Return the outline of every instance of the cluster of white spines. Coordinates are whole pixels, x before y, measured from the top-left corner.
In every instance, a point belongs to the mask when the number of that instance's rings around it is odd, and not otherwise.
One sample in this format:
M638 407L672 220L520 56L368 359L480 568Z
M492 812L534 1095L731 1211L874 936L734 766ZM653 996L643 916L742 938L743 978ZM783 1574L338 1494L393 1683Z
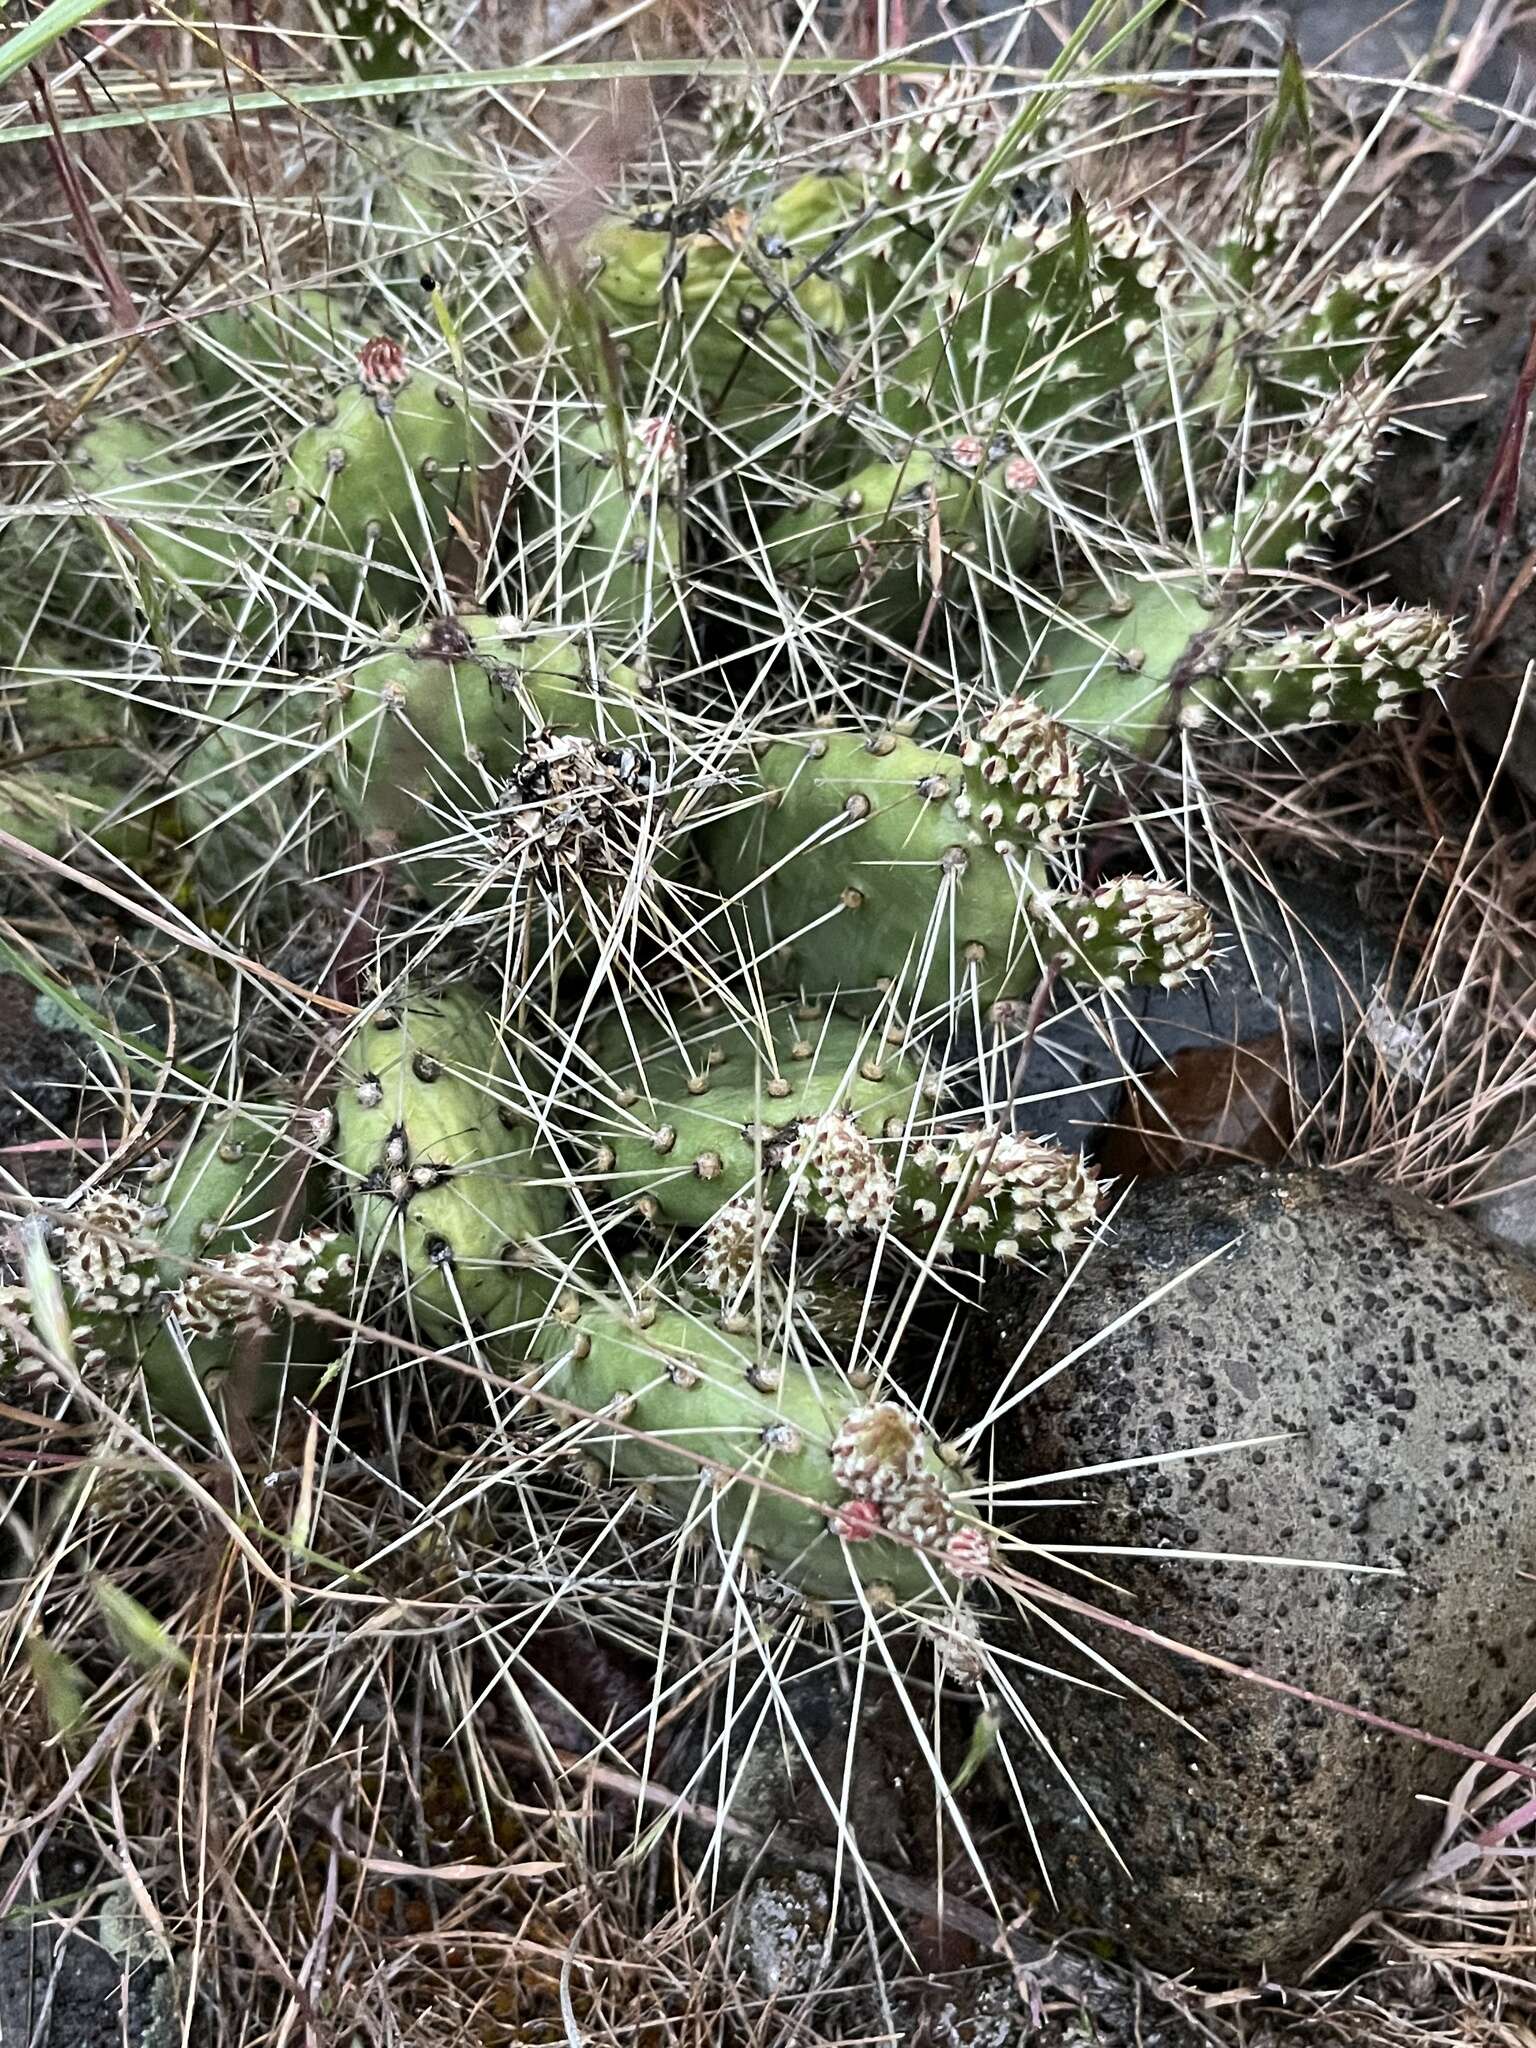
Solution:
M996 1257L1006 1261L1020 1257L1022 1245L1045 1245L1064 1252L1081 1243L1096 1222L1100 1185L1093 1167L1081 1153L1073 1153L1032 1135L978 1127L946 1136L942 1142L926 1141L914 1148L913 1164L935 1191L913 1200L912 1209L922 1223L973 1236L984 1233Z
M961 68L948 72L898 124L882 154L879 176L884 189L893 196L924 191L938 180L951 178L973 153L990 120L990 102L972 70Z
M1450 274L1428 270L1418 258L1378 253L1327 279L1319 288L1310 310L1325 332L1344 340L1369 340L1390 334L1414 345L1447 331L1459 317L1463 298Z
M1103 987L1112 993L1149 978L1165 988L1177 987L1208 962L1214 945L1214 929L1209 910L1181 890L1154 877L1118 877L1099 886L1088 898L1041 897L1040 905L1049 933L1065 934L1067 942L1054 956L1064 961L1080 956L1090 960Z
M1401 714L1415 693L1440 688L1452 677L1463 646L1455 623L1434 609L1389 603L1342 616L1318 632L1291 632L1264 650L1250 695L1262 711L1284 694L1288 679L1302 683L1312 698L1306 715L1315 722L1337 717L1341 699L1355 692L1371 700L1371 717L1380 722Z
M1240 544L1250 544L1273 527L1295 527L1285 549L1287 561L1306 555L1319 537L1337 526L1373 462L1389 407L1388 395L1379 381L1361 380L1340 390L1313 425L1263 461L1254 485L1239 504L1237 522Z
M956 796L956 808L962 816L971 816L1000 852L1016 851L1015 829L1024 842L1046 848L1058 843L1065 825L1076 815L1082 798L1081 761L1065 727L1031 698L1014 696L1003 701L962 745L962 764L986 789L978 804L969 791Z
M630 480L639 490L662 495L674 495L681 484L685 446L684 436L674 422L664 416L649 416L635 422L627 449L631 475Z
M78 1310L89 1315L133 1314L151 1304L156 1286L156 1269L150 1232L159 1213L119 1188L102 1187L88 1192L65 1219L66 1244L60 1263L63 1280Z
M695 1270L700 1286L719 1299L728 1303L754 1291L761 1268L768 1222L760 1203L747 1192L724 1204L709 1221L701 1236Z

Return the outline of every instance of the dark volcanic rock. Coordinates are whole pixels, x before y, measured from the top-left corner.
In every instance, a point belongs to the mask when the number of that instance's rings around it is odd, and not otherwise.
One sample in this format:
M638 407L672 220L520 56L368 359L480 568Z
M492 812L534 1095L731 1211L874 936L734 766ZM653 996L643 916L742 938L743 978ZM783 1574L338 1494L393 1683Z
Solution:
M1098 1596L1137 1623L1332 1697L1462 1742L1483 1744L1536 1681L1536 1588L1521 1577L1536 1564L1536 1413L1529 1368L1536 1337L1536 1272L1459 1221L1408 1196L1328 1174L1236 1171L1141 1185L1117 1216L1115 1238L1066 1295L1031 1358L1032 1372L1068 1355L1212 1251L1217 1261L1130 1318L1029 1399L1006 1461L1032 1473L1066 1472L1292 1431L1289 1441L1052 1487L1077 1502L1028 1517L1031 1543L1107 1547L1085 1561L1123 1591ZM1190 1732L1136 1699L1079 1694L1047 1723L1065 1762L1129 1866L1120 1871L1044 1759L1030 1789L1055 1884L1072 1913L1119 1935L1155 1966L1220 1975L1291 1974L1326 1948L1429 1841L1439 1820L1434 1804L1464 1766L1457 1758L1220 1675L1108 1629L1092 1635L1121 1671L1189 1719ZM1113 1557L1115 1546L1312 1559L1395 1568L1393 1577L1249 1564ZM995 1298L1001 1355L1013 1358L1038 1309L1022 1283ZM1060 1575L1080 1598L1095 1589Z

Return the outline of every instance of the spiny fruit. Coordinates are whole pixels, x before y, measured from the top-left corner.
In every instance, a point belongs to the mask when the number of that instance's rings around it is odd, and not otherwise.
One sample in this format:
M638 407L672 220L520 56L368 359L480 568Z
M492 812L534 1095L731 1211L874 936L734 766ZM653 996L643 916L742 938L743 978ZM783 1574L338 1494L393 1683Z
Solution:
M390 1298L393 1272L401 1272L400 1305L423 1337L454 1342L474 1333L518 1357L553 1287L558 1251L544 1248L564 1222L565 1201L558 1169L539 1141L494 1016L473 989L457 984L433 994L415 991L369 1015L351 1035L342 1053L336 1099L338 1156L348 1188L363 1272L372 1288Z
M1081 803L1080 767L1063 729L1028 700L1008 700L956 754L935 752L898 735L831 731L767 744L756 755L752 780L763 801L712 821L699 836L727 904L745 914L759 974L862 1008L897 1000L906 1010L968 1016L1030 992L1050 964L1114 989L1132 982L1174 986L1205 962L1211 943L1210 919L1199 905L1162 882L1125 879L1086 893L1050 889L1044 859Z
M632 1313L616 1302L583 1303L571 1295L539 1336L540 1390L593 1420L572 1435L608 1476L633 1481L687 1531L823 1600L915 1601L953 1598L956 1585L983 1574L991 1561L990 1536L962 1512L965 1474L946 1462L922 1424L902 1407L854 1390L837 1373L774 1354L675 1308L645 1305Z
M413 369L400 342L378 334L364 344L357 359L357 379L326 418L300 433L285 457L281 479L271 498L272 522L299 572L328 591L337 604L387 614L393 606L411 604L436 581L438 563L458 530L474 527L478 470L489 461L493 445L489 410L451 377Z

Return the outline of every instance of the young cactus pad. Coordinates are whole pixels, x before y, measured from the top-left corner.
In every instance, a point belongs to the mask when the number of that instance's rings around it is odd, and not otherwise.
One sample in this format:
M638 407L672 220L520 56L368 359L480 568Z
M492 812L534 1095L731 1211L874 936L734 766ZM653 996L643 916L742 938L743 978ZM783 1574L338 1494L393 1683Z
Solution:
M548 1297L550 1284L536 1270L539 1243L559 1231L566 1211L558 1173L521 1108L515 1077L494 1018L473 990L457 985L433 995L415 994L370 1016L352 1033L343 1052L336 1098L338 1156L347 1181L363 1270L373 1284L391 1261L403 1270L405 1307L423 1336L457 1339L474 1322L519 1350Z
M587 395L653 409L658 391L671 388L702 415L740 430L768 409L799 403L803 392L831 383L827 349L847 324L843 296L836 282L806 268L785 228L810 231L788 195L755 222L746 208L724 209L704 222L662 215L601 222L578 244L568 264L560 258L537 264L526 281L526 317L518 342L526 354L559 351ZM609 368L616 362L622 370L622 390L610 391ZM831 181L816 181L841 213Z
M991 256L964 274L948 293L929 302L923 337L897 367L900 386L886 409L904 426L938 422L978 432L983 422L1030 434L1120 392L1144 364L1156 365L1171 257L1138 226L1106 210L1077 209L1068 221L1024 225Z
M243 1349L264 1358L270 1340L264 1330L274 1308L299 1297L339 1307L350 1291L352 1243L335 1232L308 1227L317 1146L326 1120L287 1104L255 1102L201 1119L174 1160L141 1180L97 1189L61 1223L60 1275L86 1368L138 1366L152 1408L194 1432L206 1419L206 1392ZM285 1333L281 1359L266 1368L250 1404L254 1412L276 1404L285 1365L322 1357L325 1345L312 1325L300 1321Z
M751 1340L732 1336L675 1308L645 1306L632 1315L608 1301L583 1307L574 1300L541 1333L538 1352L548 1365L539 1389L595 1419L577 1438L609 1475L639 1483L673 1519L764 1566L814 1598L911 1601L952 1596L956 1582L985 1572L992 1552L986 1533L958 1513L964 1475L946 1463L924 1428L902 1408L854 1391L836 1373L764 1356Z
M1159 883L1118 884L1085 897L1047 890L1044 855L1080 804L1079 766L1062 728L1027 700L1009 700L994 712L960 754L939 753L892 734L820 733L808 740L771 742L758 753L754 771L762 803L719 818L700 837L727 903L745 913L761 973L860 1008L885 1000L892 989L912 1009L983 1010L1028 993L1053 961L1072 978L1174 985L1203 962L1210 945L1210 919L1198 904Z
M683 439L664 417L641 418L632 425L601 410L589 412L568 406L556 409L551 429L555 444L549 502L525 514L524 539L544 533L552 560L547 566L537 554L524 570L529 582L548 592L548 609L568 627L586 622L602 643L624 654L658 658L674 651L683 627L680 582L684 543L682 508Z
M635 1062L616 1026L607 1027L592 1049L613 1090L613 1105L599 1101L595 1179L618 1195L630 1194L651 1219L708 1229L700 1251L712 1291L731 1296L751 1285L753 1263L773 1235L771 1213L784 1205L839 1232L890 1232L924 1249L980 1251L1011 1259L1027 1247L1068 1248L1080 1241L1096 1212L1097 1182L1083 1159L1032 1138L977 1129L938 1133L930 1130L917 1063L901 1049L899 1035L799 1004L770 1009L765 1026L726 1015L653 1039Z
M924 593L936 551L981 550L987 560L1021 572L1031 565L1039 543L1043 515L1033 494L1039 475L1003 436L994 447L973 436L962 434L938 453L915 445L898 458L867 465L848 477L834 493L782 514L764 533L766 559L773 573L791 587L815 589L838 598L855 587L862 606L878 594L884 605L873 621L894 631Z

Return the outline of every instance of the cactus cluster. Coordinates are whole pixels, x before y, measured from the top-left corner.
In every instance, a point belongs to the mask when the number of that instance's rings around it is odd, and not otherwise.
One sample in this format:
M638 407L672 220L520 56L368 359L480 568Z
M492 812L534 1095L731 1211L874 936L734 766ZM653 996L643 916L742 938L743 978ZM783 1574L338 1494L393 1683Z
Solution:
M720 1551L826 1599L949 1600L987 1570L995 1545L912 1391L871 1361L866 1335L900 1276L933 1275L961 1302L993 1259L1060 1265L1096 1228L1095 1162L1031 1134L982 1071L1064 987L1111 1009L1199 974L1214 946L1188 850L1171 876L1120 769L1198 727L1211 747L1396 716L1455 668L1453 622L1378 598L1351 610L1313 573L1388 437L1404 391L1456 329L1456 298L1436 275L1392 254L1300 260L1307 194L1281 177L1234 221L1078 193L1064 155L1025 147L977 78L958 75L829 166L782 174L771 108L715 106L716 148L664 199L629 188L575 235L426 135L392 134L321 267L184 308L177 350L77 390L33 497L4 540L3 646L21 762L0 779L0 824L43 855L158 890L194 928L231 987L243 972L341 1026L258 1055L305 1102L328 1058L334 1135L297 1138L281 1093L189 1138L162 1182L135 1171L56 1218L57 1277L80 1358L138 1368L160 1412L200 1430L216 1378L249 1350L310 1366L340 1355L340 1326L282 1305L347 1305L394 1337L512 1384L550 1437ZM389 38L357 51L365 77L400 58ZM113 718L65 722L66 684Z

